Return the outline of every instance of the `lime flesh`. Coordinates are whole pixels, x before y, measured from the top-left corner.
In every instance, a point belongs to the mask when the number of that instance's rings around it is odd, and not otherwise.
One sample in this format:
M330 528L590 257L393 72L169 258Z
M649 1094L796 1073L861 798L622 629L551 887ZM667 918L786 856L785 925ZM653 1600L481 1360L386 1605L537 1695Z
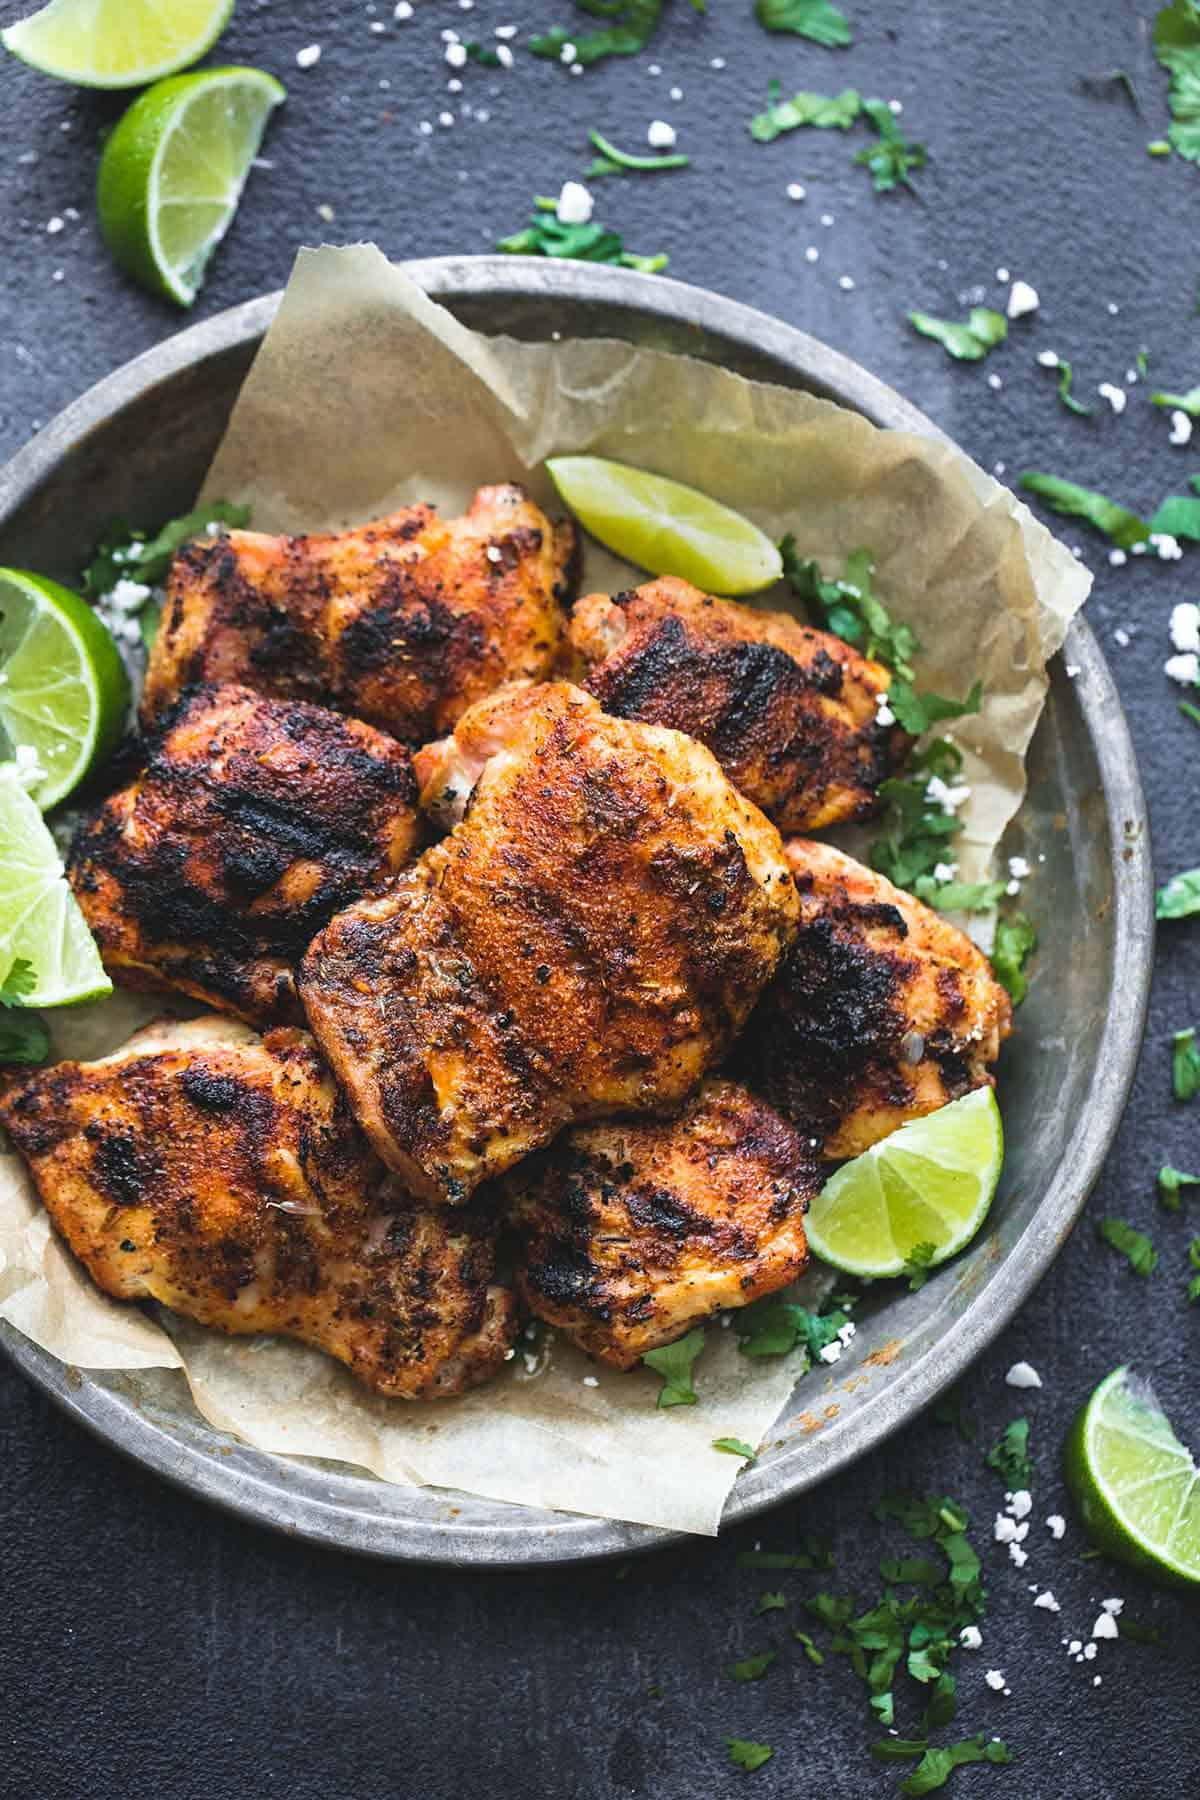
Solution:
M272 76L251 68L222 68L185 75L161 82L133 103L110 136L101 161L98 182L99 217L105 241L118 264L150 291L189 307L198 292L210 257L229 228L272 110L285 99L285 89Z
M545 464L558 492L588 532L616 554L657 576L676 576L717 595L739 595L759 591L777 581L783 569L778 548L757 526L730 508L679 482L613 461L591 456L562 456Z
M1065 1475L1091 1539L1112 1556L1162 1581L1191 1586L1200 1585L1200 1472L1189 1450L1177 1439L1150 1385L1122 1366L1100 1383L1072 1427L1065 1453Z
M66 797L114 747L121 733L129 702L129 682L114 641L92 609L75 593L26 570L0 569L0 739L0 761L22 747L33 753L44 776L30 789L37 804L44 811Z
M112 989L95 944L67 882L55 843L34 801L25 793L12 764L0 766L0 983L19 959L30 964L36 985L21 997L23 1006L52 1007L72 1004L110 994Z
M984 1086L926 1116L908 1123L841 1168L828 1181L809 1209L805 1228L812 1253L843 1271L871 1279L901 1274L917 1246L929 1246L928 1266L937 1266L965 1246L981 1227L995 1191L1003 1162L1003 1129L993 1089Z
M186 68L205 54L220 34L234 9L232 0L109 0L51 0L48 5L0 33L0 41L12 53L41 72L78 85L106 88L142 86Z

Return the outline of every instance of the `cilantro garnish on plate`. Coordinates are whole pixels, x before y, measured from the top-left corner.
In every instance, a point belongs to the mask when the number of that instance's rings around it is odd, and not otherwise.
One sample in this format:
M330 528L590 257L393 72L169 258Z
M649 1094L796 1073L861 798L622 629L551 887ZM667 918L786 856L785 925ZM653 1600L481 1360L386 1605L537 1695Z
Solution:
M1032 1466L1029 1456L1030 1421L1026 1416L1012 1421L1005 1427L996 1443L984 1459L987 1465L1001 1475L1008 1489L1014 1491L1030 1488L1032 1477Z
M1024 967L1037 946L1037 933L1030 919L1023 912L998 920L990 961L997 979L1009 994L1014 1006L1020 1005L1026 995L1028 985Z
M855 164L868 168L876 192L889 192L901 184L914 193L909 173L924 168L929 157L925 144L906 139L889 104L881 99L866 99L862 105L862 113L875 127L880 142L860 150L854 158Z
M753 1465L757 1460L756 1453L752 1447L743 1440L733 1437L724 1437L713 1440L713 1448L719 1451L740 1457L749 1465Z
M122 578L150 587L163 582L175 552L187 541L206 532L211 524L240 529L250 523L250 507L219 501L168 521L153 535L129 526L124 520L113 521L105 532L82 576L83 591L93 599L109 593Z
M657 1406L664 1409L679 1405L695 1405L698 1399L692 1384L692 1368L705 1345L705 1333L703 1327L698 1327L674 1342L646 1353L641 1360L662 1377L662 1386L657 1397Z
M931 1242L921 1242L913 1245L906 1258L903 1272L908 1278L909 1291L917 1291L925 1285L931 1271L930 1266L936 1253L936 1246Z
M756 0L755 15L761 25L770 32L800 35L826 47L846 47L853 41L849 22L843 13L828 0Z
M26 958L15 958L0 986L0 1064L36 1065L45 1062L49 1053L49 1037L41 1021L35 1014L22 1011L25 997L36 990L37 982L32 966Z
M838 1339L839 1332L849 1323L849 1310L835 1303L831 1295L816 1312L796 1302L768 1297L738 1311L733 1320L741 1353L752 1358L772 1357L787 1354L800 1346L807 1351L809 1365L819 1359L822 1350Z
M1126 1257L1133 1271L1143 1278L1148 1278L1158 1263L1158 1254L1150 1237L1123 1220L1109 1216L1099 1221L1097 1227L1098 1235L1115 1250Z
M643 256L626 251L620 234L591 220L579 224L564 223L557 218L557 200L539 195L534 202L535 211L527 228L498 241L496 248L503 253L545 256L604 263L631 268L644 273L657 273L668 265L666 254Z

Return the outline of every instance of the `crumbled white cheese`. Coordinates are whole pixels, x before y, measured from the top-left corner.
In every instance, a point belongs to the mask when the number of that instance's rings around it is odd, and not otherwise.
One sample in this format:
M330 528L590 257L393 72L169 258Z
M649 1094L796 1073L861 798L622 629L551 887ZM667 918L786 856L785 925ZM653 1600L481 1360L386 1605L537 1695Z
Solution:
M1002 1670L990 1669L985 1672L985 1682L994 1692L1007 1692L1006 1678Z
M1069 1654L1077 1656L1081 1654L1083 1646L1081 1640L1077 1639L1072 1639L1068 1646Z
M567 180L562 186L556 206L556 216L560 223L571 225L584 224L591 220L594 204L592 195L581 183Z
M514 65L514 59L512 51L505 42L497 45L496 54L500 66L506 69L511 69Z
M1170 618L1169 631L1172 644L1177 651L1200 653L1200 606L1191 602L1181 602L1173 606Z
M998 284L1007 285L1011 279L1010 271L1005 267L1000 267L996 269L995 278Z
M1093 1687L1098 1687L1102 1682L1102 1676L1097 1674L1092 1679L1092 1683Z
M1018 1542L1012 1542L1008 1547L1010 1559L1019 1568L1023 1568L1028 1560L1028 1554Z
M1032 1508L1032 1499L1028 1490L1020 1488L1007 1497L1007 1511L1016 1519L1021 1520L1027 1518Z
M837 1330L837 1337L843 1347L846 1347L856 1334L857 1327L853 1321L847 1321Z
M296 53L295 60L298 67L304 70L314 67L320 60L322 53L322 45L314 43L303 48Z
M1007 1385L1020 1389L1041 1388L1043 1384L1038 1373L1028 1362L1020 1361L1013 1364L1006 1373L1005 1380Z
M588 1375L582 1378L582 1385L591 1388L596 1388L600 1385L597 1377L593 1375Z
M1059 1613L1061 1608L1051 1590L1046 1590L1036 1595L1033 1603L1035 1607L1055 1613Z
M1185 686L1193 686L1200 682L1200 657L1194 652L1170 656L1163 664L1164 672L1169 678Z
M1102 1609L1104 1613L1114 1617L1118 1616L1123 1610L1125 1602L1122 1598L1115 1597L1102 1600ZM1111 1635L1107 1632L1102 1635ZM1093 1635L1097 1635L1094 1631Z
M449 66L457 69L466 66L468 55L465 45L458 41L452 41L445 44L444 59Z
M1116 628L1113 633L1114 641L1119 647L1123 648L1128 647L1131 640L1129 632L1123 628Z
M46 226L46 232L50 235L56 235L62 232L65 226L65 220L60 216L56 215L51 217Z
M1014 879L1020 881L1028 877L1031 872L1031 866L1025 858L1020 856L1013 856L1008 859L1008 867L1010 876Z
M963 1649L978 1651L982 1645L982 1636L978 1626L969 1625L962 1628L959 1635L959 1642Z
M804 186L796 181L788 184L786 191L787 198L795 202L803 201L806 196L806 190Z
M1156 551L1161 560L1178 560L1183 556L1182 548L1177 539L1171 534L1150 532L1149 543Z
M1065 1536L1066 1522L1062 1515L1052 1514L1045 1519L1045 1524L1054 1539L1058 1542Z
M805 252L805 259L810 263L816 263L819 259L820 253L818 248L814 246L808 246Z
M503 40L511 39L517 35L518 29L516 25L508 24L495 27L493 35L497 38Z
M1017 1522L1005 1513L1000 1513L995 1516L994 1525L994 1537L997 1542L1004 1543L1012 1543L1018 1539L1019 1529Z
M948 785L941 777L933 775L926 785L926 798L941 808L944 813L954 815L970 796L972 790L966 784Z
M486 557L489 562L496 564L500 563L502 559L502 553L498 546L494 545L488 545L485 552Z
M575 64L577 57L577 48L575 44L568 41L563 44L560 50L560 61L569 66Z
M856 285L853 277L843 274L839 279L838 285L844 291L853 291Z
M988 375L987 380L987 385L994 391L999 391L1003 386L1002 378L997 374L993 373Z
M959 870L958 862L940 862L935 865L933 872L934 880L941 884L946 884L956 880Z
M1098 1644L1094 1641L1085 1644L1082 1654L1082 1660L1094 1660L1098 1653ZM1119 1634L1115 1630L1111 1635L1115 1636ZM1108 1636L1108 1632L1101 1635Z
M1124 412L1127 402L1127 395L1123 389L1111 383L1101 382L1097 390L1101 397L1107 400L1113 412L1118 415Z
M414 13L414 8L410 0L398 0L393 13L394 20L401 23L406 22L412 18Z
M819 1353L820 1360L828 1364L833 1364L842 1356L843 1346L840 1339L824 1346Z
M1122 549L1118 547L1110 550L1108 554L1108 560L1111 566L1116 567L1124 566L1127 562L1127 553Z
M1040 366L1053 369L1059 367L1059 357L1055 351L1048 349L1038 353L1036 360Z
M683 90L677 86L673 86L669 91L669 97L672 101L677 102L682 101L684 97Z
M1007 315L1010 321L1037 311L1040 304L1038 293L1029 283L1018 279L1012 283L1007 305Z
M650 147L656 149L672 149L676 142L676 132L674 128L669 122L659 119L654 119L647 130L647 141Z
M438 114L438 124L443 128L449 128L453 126L455 122L453 113L447 111L443 111Z
M1187 445L1191 440L1193 429L1193 424L1191 418L1181 410L1176 409L1171 412L1169 440L1171 445L1179 447Z
M107 594L103 595L103 603L106 608L121 613L127 613L139 610L151 594L151 587L122 577Z

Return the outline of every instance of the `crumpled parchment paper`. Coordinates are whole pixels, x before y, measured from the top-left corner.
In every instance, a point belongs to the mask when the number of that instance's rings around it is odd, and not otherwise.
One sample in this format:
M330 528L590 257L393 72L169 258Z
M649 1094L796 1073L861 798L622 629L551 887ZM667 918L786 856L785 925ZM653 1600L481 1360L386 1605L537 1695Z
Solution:
M1091 586L1089 573L1000 485L947 445L880 429L825 400L746 379L693 359L598 339L526 344L467 331L372 246L302 252L281 308L245 383L203 494L251 504L256 529L294 531L352 526L420 498L457 511L480 484L516 478L553 510L555 498L539 464L557 451L600 453L681 479L740 509L776 538L786 531L833 576L857 547L874 551L878 592L926 645L916 662L920 685L956 695L983 680L982 714L952 724L972 790L955 850L963 880L981 879L1024 791L1024 755L1046 695L1045 666ZM347 1462L384 1478L712 1535L740 1463L711 1447L716 1436L761 1442L790 1399L798 1359L742 1359L733 1332L714 1327L695 1371L698 1405L656 1410L657 1377L601 1370L560 1340L536 1359L520 1354L493 1386L454 1402L412 1405L373 1398L319 1352L277 1339L232 1339L104 1298L55 1238L16 1157L0 1156L0 1315L51 1353L84 1369L184 1368L198 1409L216 1426L263 1450ZM52 1019L57 1055L95 1056L112 1049L162 1006L123 994ZM588 543L583 591L633 586L640 574ZM764 603L787 606L782 590Z

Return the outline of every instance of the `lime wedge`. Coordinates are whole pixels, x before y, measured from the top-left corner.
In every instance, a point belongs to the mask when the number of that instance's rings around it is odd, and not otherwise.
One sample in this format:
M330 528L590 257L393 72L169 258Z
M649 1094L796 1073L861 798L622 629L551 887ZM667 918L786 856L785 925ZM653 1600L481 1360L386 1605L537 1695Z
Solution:
M0 568L0 761L23 749L32 768L43 773L29 788L38 806L45 811L68 795L114 747L122 731L129 702L129 681L114 641L95 613L79 596L53 582L29 572Z
M563 456L548 461L546 467L560 495L588 532L614 553L656 575L674 575L717 595L741 595L761 590L779 579L783 567L778 549L762 531L741 515L687 485L616 462L589 456Z
M53 1007L73 1004L109 994L113 990L95 944L67 882L56 845L33 800L25 792L12 764L0 765L0 981L4 980L18 958L30 964L35 985L22 995L22 1004L32 1007Z
M812 1253L843 1271L871 1279L901 1274L917 1246L931 1247L921 1260L933 1267L956 1253L976 1234L991 1204L1003 1162L1003 1134L1000 1113L991 1087L982 1087L927 1116L907 1123L831 1176L806 1216L806 1234Z
M286 98L283 86L271 76L253 68L210 69L161 82L132 103L110 136L99 167L98 200L101 230L117 264L149 290L189 307L198 292L209 258L229 228L272 110Z
M233 12L233 0L99 0L51 0L48 5L0 33L0 40L9 51L44 74L85 86L111 88L141 86L178 71L199 60L215 42Z
M1177 1439L1149 1383L1122 1366L1098 1386L1072 1426L1065 1450L1065 1474L1090 1538L1113 1557L1171 1584L1200 1585L1200 1472L1189 1450Z

